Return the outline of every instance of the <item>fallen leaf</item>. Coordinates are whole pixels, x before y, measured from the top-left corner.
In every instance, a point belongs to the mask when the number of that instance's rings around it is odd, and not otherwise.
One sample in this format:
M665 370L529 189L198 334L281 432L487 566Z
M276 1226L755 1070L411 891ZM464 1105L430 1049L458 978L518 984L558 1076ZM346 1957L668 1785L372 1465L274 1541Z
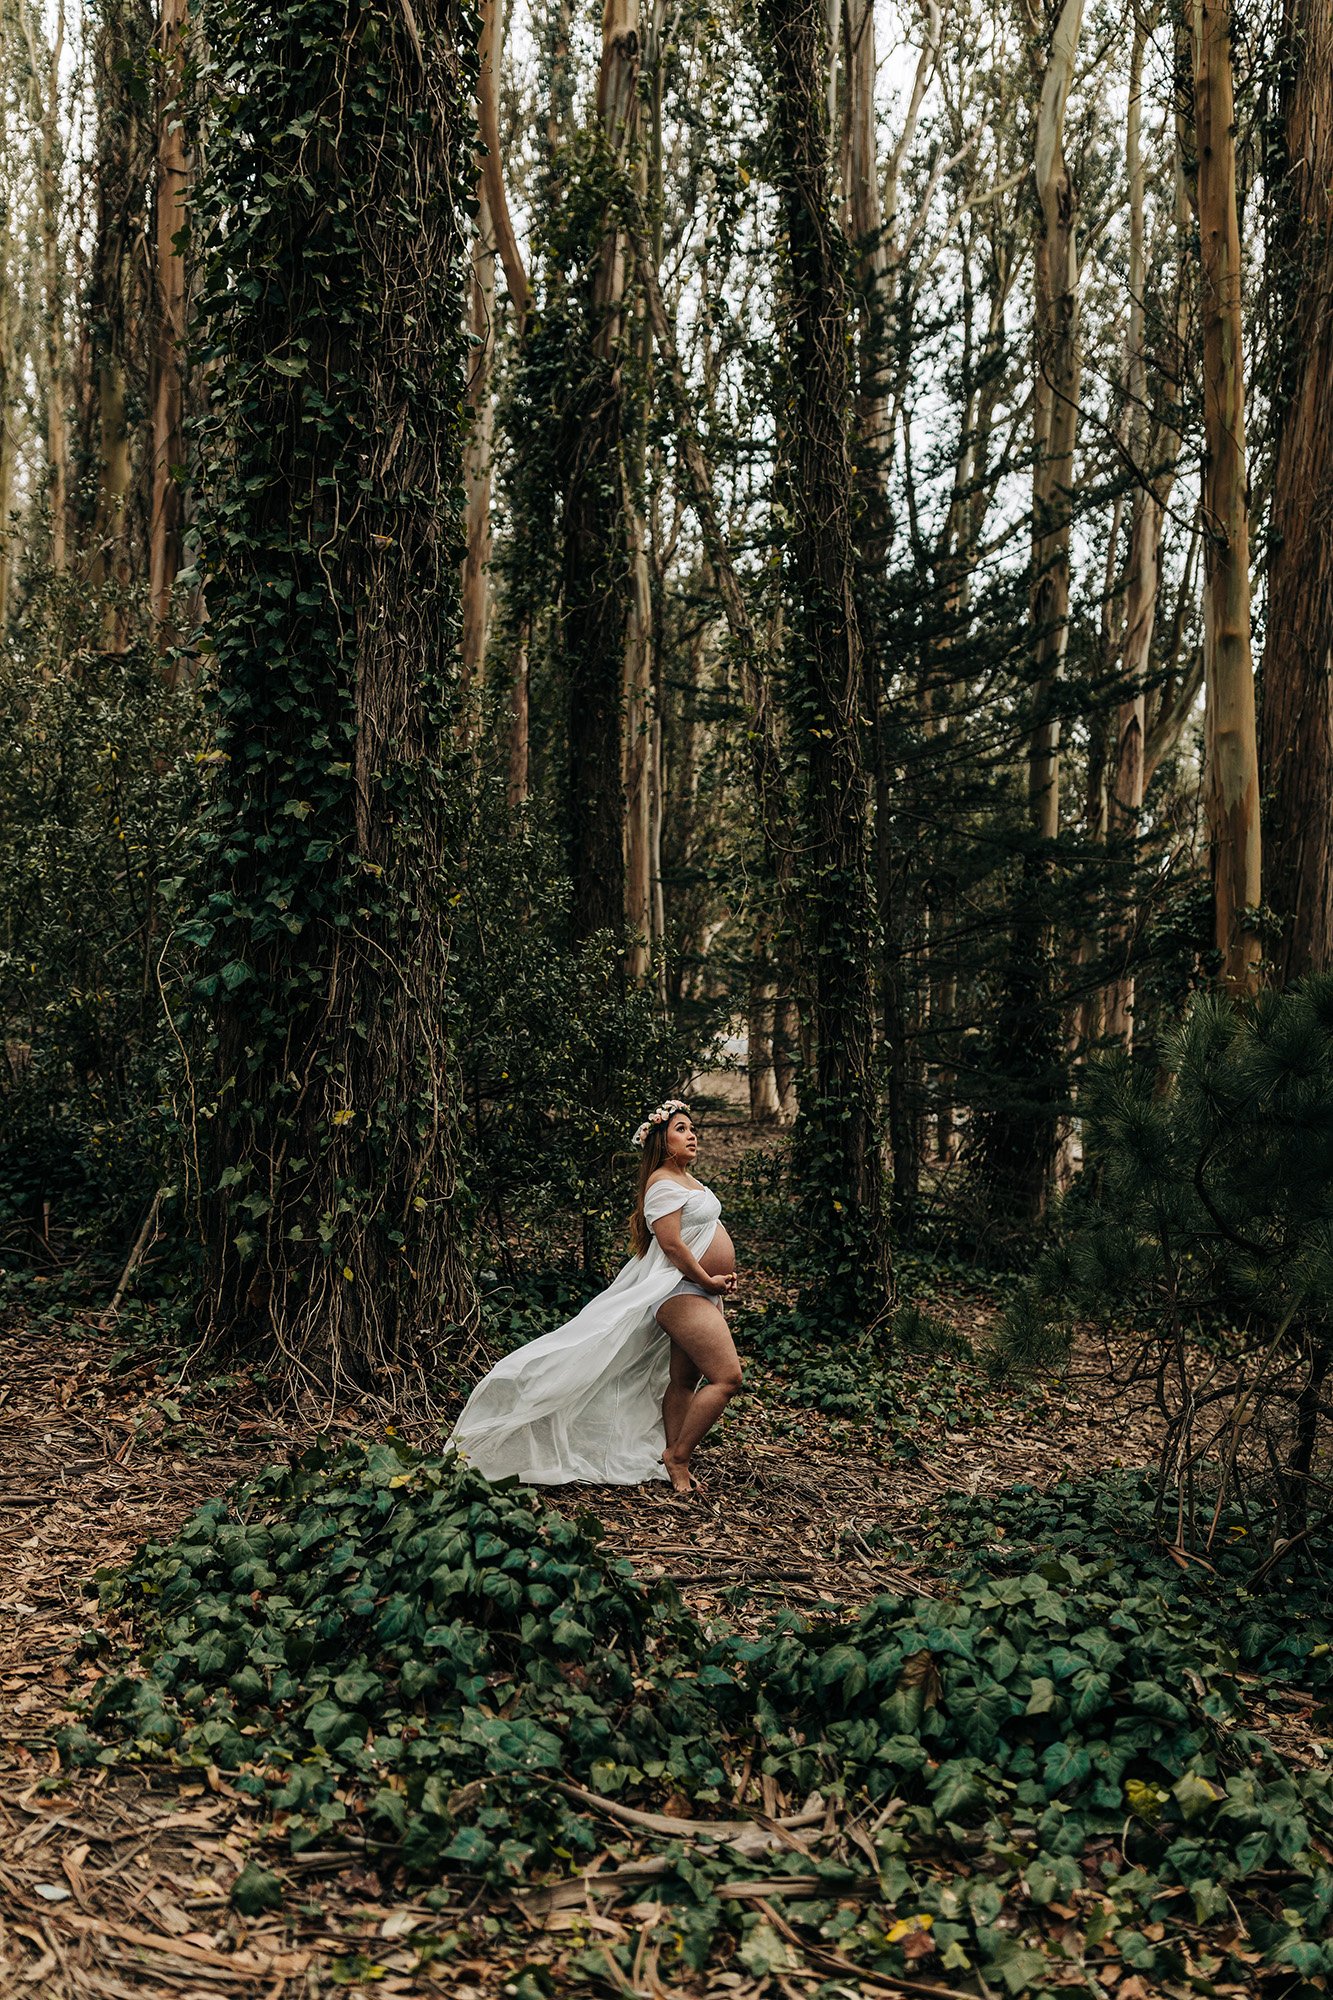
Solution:
M420 1926L424 1919L415 1913L408 1911L396 1911L389 1914L380 1925L379 1932L380 1937L386 1939L394 1939L408 1936L414 1930Z

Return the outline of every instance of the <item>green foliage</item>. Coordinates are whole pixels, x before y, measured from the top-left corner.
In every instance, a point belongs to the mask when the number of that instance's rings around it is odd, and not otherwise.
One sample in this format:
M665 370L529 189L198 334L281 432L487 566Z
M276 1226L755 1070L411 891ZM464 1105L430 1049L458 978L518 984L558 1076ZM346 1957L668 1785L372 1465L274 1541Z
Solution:
M276 1874L251 1862L241 1870L232 1886L230 1897L233 1907L244 1915L254 1916L280 1906L282 1899L282 1886Z
M213 1312L227 1331L282 1329L287 1352L307 1346L312 1367L402 1360L426 1321L448 1320L462 1309L452 1089L442 1000L467 778L454 746L465 239L459 187L472 179L469 37L453 0L437 0L420 19L379 0L296 0L275 10L254 0L209 0L206 173L191 208L203 275L198 355L209 402L199 424L201 557L210 613L212 790L197 836L198 909L182 938L198 954L195 1035L202 1044L205 1226L215 1262Z
M540 1270L516 1276L512 1282L503 1282L493 1270L480 1273L482 1330L489 1352L507 1353L575 1315L599 1289L598 1281L581 1269L548 1266Z
M431 1871L444 1861L505 1876L590 1847L588 1832L549 1794L549 1775L567 1772L612 1788L659 1774L688 1753L696 1783L719 1778L700 1715L682 1698L640 1702L634 1676L660 1596L597 1546L594 1527L545 1514L530 1491L495 1489L455 1460L421 1461L388 1444L333 1457L317 1449L200 1511L169 1546L150 1545L106 1594L142 1622L150 1667L144 1678L116 1674L100 1686L89 1721L149 1756L168 1748L186 1761L218 1764L280 1814L294 1850L322 1840L350 1819L381 1839L401 1840L408 1865Z
M501 565L509 581L510 616L547 640L556 726L551 732L551 791L560 798L576 938L624 929L623 671L626 622L635 584L631 554L631 512L642 505L644 378L640 346L630 332L634 315L613 303L598 274L633 199L639 108L637 104L623 113L614 135L603 129L601 111L564 145L546 191L550 199L534 260L538 295L504 413L511 448L505 484L516 532Z
M629 1138L647 1110L708 1059L700 1037L687 1038L665 1013L652 989L624 981L617 941L605 932L576 947L567 936L568 883L552 835L537 813L510 814L498 784L482 786L476 832L469 849L456 919L450 971L466 1133L484 1226L493 1226L503 1257L512 1231L545 1263L571 1233L595 1267L620 1261L626 1250L634 1152Z
M1032 1281L1014 1291L984 1351L984 1363L990 1376L997 1381L1064 1365L1069 1357L1073 1335L1072 1326L1053 1313L1047 1301L1052 1298L1057 1271L1063 1268L1061 1260L1048 1250L1038 1258Z
M1171 1973L1175 1946L1156 1947L1144 1929L1193 1910L1200 1924L1235 1904L1286 1970L1333 1970L1323 1939L1333 1891L1326 1855L1333 1814L1328 1775L1292 1772L1246 1724L1232 1640L1178 1594L1067 1553L1005 1575L972 1577L950 1599L877 1598L854 1617L805 1621L786 1611L754 1637L702 1630L662 1587L645 1584L599 1547L592 1525L545 1512L529 1491L492 1487L456 1460L421 1460L388 1444L306 1456L203 1508L170 1545L149 1545L105 1594L138 1624L144 1667L108 1674L64 1748L78 1762L133 1757L217 1764L266 1806L297 1850L341 1833L384 1842L413 1873L452 1870L502 1883L535 1868L578 1866L600 1835L555 1782L576 1779L606 1794L683 1791L708 1811L741 1760L798 1798L811 1791L873 1817L880 1900L862 1916L848 1912L835 1935L876 1969L902 1971L910 1925L886 1926L886 1912L930 1920L946 1966L977 1967L1015 1993L1042 1975L1039 1954L1018 1977L1013 1929L998 1921L1007 1894L1041 1907L1081 1889L1085 1864L1110 1911L1119 1950L1143 1970ZM733 1851L667 1847L662 1892L698 1965L727 1921L712 1888L746 1868ZM846 1869L821 1861L831 1920ZM1263 1901L1276 1870L1281 1879L1281 1924ZM245 1895L272 1895L259 1870ZM742 1934L754 1954L768 1947L752 1928Z
M1266 993L1245 1008L1216 995L1201 995L1162 1052L1164 1079L1114 1054L1091 1068L1083 1099L1086 1143L1096 1194L1072 1234L1059 1273L1072 1309L1108 1322L1168 1331L1186 1322L1269 1330L1288 1325L1322 1338L1333 1306L1333 978L1318 978L1284 994Z
M1191 1383L1221 1361L1231 1373L1235 1428L1266 1427L1280 1522L1290 1532L1305 1533L1309 1478L1328 1430L1327 1378L1333 1355L1333 978L1318 976L1282 994L1267 992L1243 1006L1216 995L1201 995L1164 1048L1156 1074L1119 1053L1091 1067L1083 1097L1088 1183L1068 1203L1064 1230L1008 1313L992 1359L996 1369L1044 1364L1059 1352L1079 1319L1130 1332L1169 1358L1182 1388L1167 1431L1163 1460L1175 1469L1210 1445L1194 1437ZM1227 1454L1231 1477L1243 1476L1248 1458L1234 1446ZM1216 1407L1222 1391L1212 1382L1209 1402Z
M79 616L44 597L31 603L0 655L0 1012L5 1034L0 1067L0 1221L14 1216L41 1221L47 1203L53 1225L83 1224L119 1243L174 1166L171 1100L181 1078L160 980L185 827L197 796L197 768L191 756L197 722L192 698L168 686L157 659L142 645L120 654L101 650L96 602Z
M938 1315L933 1314L917 1300L911 1300L900 1305L894 1313L891 1323L891 1339L894 1350L917 1354L951 1356L960 1359L971 1359L972 1349L965 1336Z
M1252 1526L1237 1506L1223 1508L1206 1566L1191 1563L1185 1570L1166 1552L1163 1537L1174 1521L1174 1495L1159 1496L1155 1484L1140 1474L1100 1474L1094 1479L1061 1482L1043 1492L1021 1483L997 1495L946 1495L927 1520L927 1544L958 1575L1028 1572L1053 1556L1099 1566L1146 1584L1198 1621L1214 1644L1233 1647L1237 1666L1264 1679L1289 1681L1326 1697L1333 1692L1333 1535L1326 1525L1310 1540L1306 1573L1296 1581L1279 1574L1256 1586L1253 1579Z
M942 1419L955 1426L979 1423L988 1416L985 1382L964 1336L917 1303L901 1305L882 1334L850 1334L838 1318L803 1305L767 1309L742 1306L739 1319L741 1344L769 1370L769 1391L795 1407L860 1421L893 1438L900 1453L913 1450L912 1434L923 1424Z

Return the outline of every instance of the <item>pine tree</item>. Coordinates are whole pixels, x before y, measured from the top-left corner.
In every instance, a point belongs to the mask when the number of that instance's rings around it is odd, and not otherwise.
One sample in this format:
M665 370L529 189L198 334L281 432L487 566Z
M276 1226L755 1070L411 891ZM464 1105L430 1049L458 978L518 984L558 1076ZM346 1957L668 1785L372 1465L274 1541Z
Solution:
M1174 1488L1181 1521L1204 1535L1217 1484L1245 1477L1272 1499L1275 1535L1299 1535L1309 1516L1314 1471L1333 1431L1328 1371L1333 1360L1333 977L1324 975L1248 1002L1204 993L1162 1047L1160 1071L1137 1067L1123 1051L1091 1066L1082 1101L1092 1187L1071 1212L1072 1229L1064 1246L1045 1260L1019 1314L1019 1347L1044 1341L1052 1326L1091 1317L1146 1343L1142 1371L1157 1378L1169 1422L1162 1453L1163 1486ZM1234 1386L1229 1414L1224 1392L1228 1365ZM1208 1510L1198 1512L1199 1489L1209 1489Z

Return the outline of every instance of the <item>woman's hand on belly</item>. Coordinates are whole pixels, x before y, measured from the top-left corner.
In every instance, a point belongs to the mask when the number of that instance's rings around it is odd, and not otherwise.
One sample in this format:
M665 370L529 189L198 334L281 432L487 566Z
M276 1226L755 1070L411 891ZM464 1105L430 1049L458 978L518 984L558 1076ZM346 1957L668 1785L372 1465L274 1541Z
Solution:
M719 1224L708 1247L699 1260L703 1270L713 1277L724 1277L732 1280L729 1289L734 1289L736 1260L734 1245L727 1231Z

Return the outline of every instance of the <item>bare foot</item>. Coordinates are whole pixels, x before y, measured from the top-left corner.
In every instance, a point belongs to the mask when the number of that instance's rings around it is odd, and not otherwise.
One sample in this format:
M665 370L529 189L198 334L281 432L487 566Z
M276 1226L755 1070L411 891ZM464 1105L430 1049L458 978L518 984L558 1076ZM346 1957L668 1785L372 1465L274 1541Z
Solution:
M667 1471L674 1490L677 1494L685 1494L694 1490L694 1484L689 1471L688 1462L677 1459L669 1450L662 1453L661 1460Z

